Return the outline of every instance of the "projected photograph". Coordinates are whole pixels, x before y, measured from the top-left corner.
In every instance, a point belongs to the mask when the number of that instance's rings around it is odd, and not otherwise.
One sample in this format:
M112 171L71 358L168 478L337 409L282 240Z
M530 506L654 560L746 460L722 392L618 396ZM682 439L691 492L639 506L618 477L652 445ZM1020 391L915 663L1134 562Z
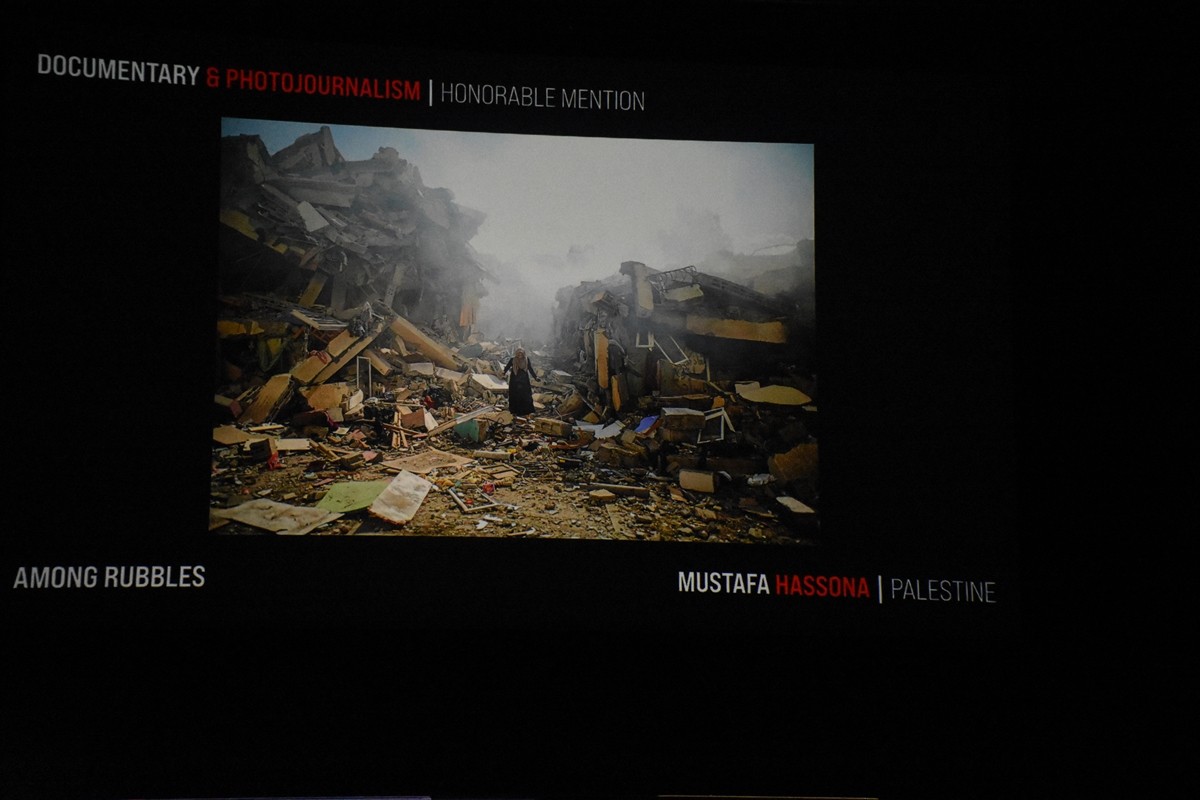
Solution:
M611 540L811 546L820 544L813 144L599 138L402 129L228 118L222 120L209 528L217 535L484 537Z

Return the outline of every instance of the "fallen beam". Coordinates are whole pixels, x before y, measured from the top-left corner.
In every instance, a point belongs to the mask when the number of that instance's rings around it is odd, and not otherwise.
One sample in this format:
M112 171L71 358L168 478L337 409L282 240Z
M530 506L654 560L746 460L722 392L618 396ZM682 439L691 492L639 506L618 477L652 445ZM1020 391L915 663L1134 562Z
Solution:
M786 343L788 339L786 327L782 321L752 322L744 320L707 317L689 313L686 317L686 329L691 333L716 336L721 338L772 343Z
M438 365L455 371L459 366L450 350L437 342L403 317L395 317L390 323L390 329L405 342L415 348Z

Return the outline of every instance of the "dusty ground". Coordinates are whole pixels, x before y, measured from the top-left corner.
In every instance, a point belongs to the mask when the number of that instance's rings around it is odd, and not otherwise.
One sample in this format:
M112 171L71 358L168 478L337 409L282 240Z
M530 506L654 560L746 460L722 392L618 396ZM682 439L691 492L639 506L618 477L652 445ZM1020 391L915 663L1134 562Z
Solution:
M330 437L323 443L339 453L377 452L370 462L352 470L341 469L311 451L281 453L276 469L250 461L234 447L214 451L211 504L219 509L260 497L299 506L314 506L333 483L345 481L377 481L394 477L399 472L379 462L427 451L432 447L470 459L476 451L511 451L511 461L477 458L460 468L442 468L422 476L434 484L413 518L402 526L374 517L366 509L350 512L311 531L314 536L353 535L497 537L768 543L795 545L816 545L816 514L797 515L776 502L774 486L746 486L743 479L725 483L713 494L678 490L678 478L646 468L626 469L595 462L587 448L535 432L530 421L519 418L497 430L482 444L463 442L451 431L423 440L409 439L409 449L377 447L378 442L359 443L349 437ZM224 521L213 529L220 534L276 535L272 532L235 521ZM613 492L613 497L597 500L592 495L598 484L627 487L646 496ZM451 487L470 504L465 512L450 494ZM490 474L507 469L514 473L498 483Z

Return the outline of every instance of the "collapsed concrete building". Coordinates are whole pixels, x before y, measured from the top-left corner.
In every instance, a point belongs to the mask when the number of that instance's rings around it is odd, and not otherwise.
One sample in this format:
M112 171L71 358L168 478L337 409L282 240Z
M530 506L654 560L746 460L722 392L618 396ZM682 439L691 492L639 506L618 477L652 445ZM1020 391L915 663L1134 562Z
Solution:
M224 293L263 291L292 296L300 306L322 305L343 319L356 315L366 303L418 323L442 325L447 335L461 340L471 332L486 274L468 243L485 218L483 214L455 203L449 189L425 187L416 166L400 157L394 148L382 148L370 159L348 162L337 149L329 128L324 126L271 156L258 136L231 136L222 140L221 213L221 289Z
M365 358L376 375L385 376L409 363L456 371L463 365L444 343L464 343L472 333L486 275L469 244L485 215L456 204L448 190L425 187L416 166L386 147L365 161L347 161L337 149L329 128L324 126L271 156L259 136L233 136L222 139L217 395L240 395L252 390L255 406L234 417L245 421L264 422L283 406L293 390L322 385ZM375 388L365 383L359 387L368 398Z
M600 457L628 464L646 460L694 474L694 484L713 486L722 478L731 483L774 480L809 503L817 502L817 415L810 285L801 286L798 295L773 297L689 266L660 272L640 262L626 261L615 277L560 290L556 315L558 365L574 373L588 421L601 422L631 416L639 435L601 449Z
M597 379L597 390L608 397L617 412L631 399L649 393L676 394L709 390L713 370L739 380L765 370L788 369L799 380L812 381L812 319L807 320L785 302L691 266L667 271L657 271L639 262L622 262L619 277L603 282L589 282L559 292L556 316L557 340L556 358L591 370Z

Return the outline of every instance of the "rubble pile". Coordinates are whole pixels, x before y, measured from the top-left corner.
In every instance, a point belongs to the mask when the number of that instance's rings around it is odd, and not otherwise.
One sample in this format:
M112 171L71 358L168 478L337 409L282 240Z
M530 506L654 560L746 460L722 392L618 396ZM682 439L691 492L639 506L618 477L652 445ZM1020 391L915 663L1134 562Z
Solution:
M468 243L484 220L483 213L456 204L449 190L424 186L417 166L401 158L395 148L383 147L370 159L348 162L338 151L326 126L271 156L259 136L229 136L222 139L221 221L221 291L229 295L256 291L294 297L300 306L323 306L339 319L350 320L371 304L421 324L433 324L454 339L470 333L487 276Z
M660 272L634 261L623 263L617 278L559 291L555 343L541 348L518 340L490 341L473 327L485 277L468 244L483 215L457 206L448 191L425 188L415 167L386 147L366 162L347 162L324 127L271 157L256 136L229 137L223 144L221 264L209 527L230 534L327 535L490 536L812 544L818 528L815 378L793 362L795 326L778 302L730 281L689 268ZM528 350L535 373L534 413L515 417L509 410L504 366L519 345Z

